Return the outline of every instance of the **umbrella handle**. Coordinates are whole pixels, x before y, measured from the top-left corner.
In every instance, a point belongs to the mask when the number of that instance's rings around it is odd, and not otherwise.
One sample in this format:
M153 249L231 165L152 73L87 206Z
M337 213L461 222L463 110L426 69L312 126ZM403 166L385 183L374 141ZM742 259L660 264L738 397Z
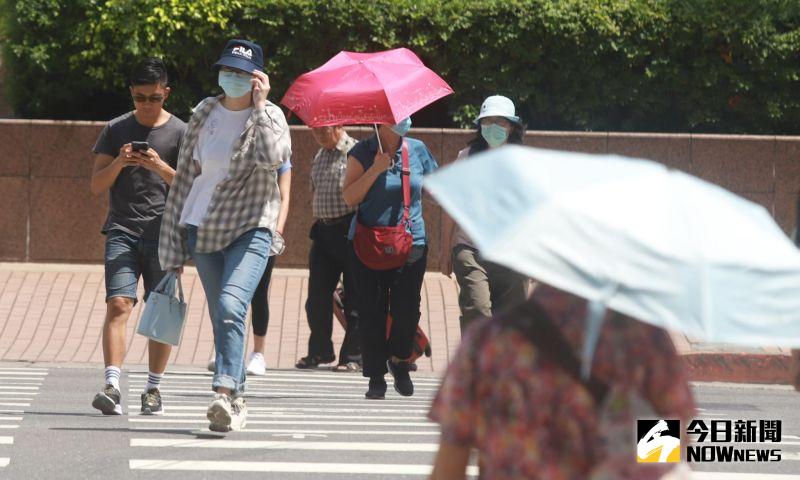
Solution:
M615 294L619 287L619 284L608 284L600 293L599 298L590 300L588 306L585 323L586 332L584 338L584 342L582 354L581 376L584 380L588 380L591 375L592 364L595 351L599 340L600 332L607 309L608 300Z
M377 140L379 145L379 149L382 154L384 151L381 141L377 125L375 122L374 124L373 124L376 135Z

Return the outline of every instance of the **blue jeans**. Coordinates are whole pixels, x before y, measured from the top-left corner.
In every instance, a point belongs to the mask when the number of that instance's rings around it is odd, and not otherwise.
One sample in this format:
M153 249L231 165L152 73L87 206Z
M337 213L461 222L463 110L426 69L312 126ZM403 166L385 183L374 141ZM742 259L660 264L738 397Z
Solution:
M234 393L243 393L246 373L244 365L246 318L246 312L254 293L266 267L272 236L270 231L262 228L249 230L220 251L208 253L197 253L195 249L197 241L197 227L189 225L187 229L189 250L195 262L206 296L213 329L216 354L216 371L211 386L215 390L221 387L230 389Z
M110 229L107 234L105 244L105 257L104 261L105 273L106 301L114 297L124 297L133 299L135 305L137 301L137 286L139 278L143 276L144 286L144 300L147 301L149 294L167 273L161 270L158 257L158 240L145 239L118 229Z

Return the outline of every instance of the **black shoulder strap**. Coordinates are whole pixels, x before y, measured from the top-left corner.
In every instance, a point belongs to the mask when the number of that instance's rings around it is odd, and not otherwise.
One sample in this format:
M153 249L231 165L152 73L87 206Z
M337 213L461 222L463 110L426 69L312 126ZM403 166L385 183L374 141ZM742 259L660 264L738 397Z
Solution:
M563 335L560 329L555 325L541 306L530 299L505 313L504 317L508 323L519 330L537 349L541 353L554 362L567 373L586 387L598 405L601 404L608 392L609 388L606 384L596 379L593 375L588 379L584 379L581 374L581 363L574 353L572 347Z

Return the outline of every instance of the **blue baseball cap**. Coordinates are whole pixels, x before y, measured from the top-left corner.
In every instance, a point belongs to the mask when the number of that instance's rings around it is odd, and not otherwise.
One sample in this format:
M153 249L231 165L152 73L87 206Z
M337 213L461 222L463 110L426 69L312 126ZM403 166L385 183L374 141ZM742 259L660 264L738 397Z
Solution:
M264 59L261 47L255 43L247 40L239 39L235 39L227 42L226 46L218 61L212 66L216 68L224 66L241 70L247 72L252 72L255 70L264 70Z

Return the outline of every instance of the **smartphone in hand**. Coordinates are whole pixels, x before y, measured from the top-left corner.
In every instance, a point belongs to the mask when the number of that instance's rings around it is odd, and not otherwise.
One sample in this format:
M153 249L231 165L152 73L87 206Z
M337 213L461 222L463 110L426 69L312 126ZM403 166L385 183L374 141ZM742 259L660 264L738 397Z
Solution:
M135 141L131 142L131 147L133 151L147 151L149 148L149 143L146 141Z

